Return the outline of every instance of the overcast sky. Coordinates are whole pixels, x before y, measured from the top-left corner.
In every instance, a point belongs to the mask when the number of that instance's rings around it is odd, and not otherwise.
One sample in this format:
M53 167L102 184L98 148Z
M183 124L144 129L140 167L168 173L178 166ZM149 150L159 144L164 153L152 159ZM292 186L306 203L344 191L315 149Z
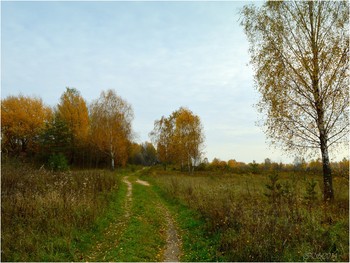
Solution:
M263 130L254 124L261 118L254 107L259 97L254 88L253 71L249 65L248 42L239 23L239 9L248 2L2 2L2 25L1 96L18 95L40 96L46 104L53 106L57 104L66 87L73 87L79 90L88 103L99 97L102 90L113 89L133 106L135 117L133 126L138 142L149 141L148 133L153 129L154 121L163 115L167 116L182 106L187 107L201 118L206 138L205 156L211 161L215 157L225 160L233 159L246 162L261 162L268 157L274 161L290 162L293 158L284 155L280 152L268 147Z

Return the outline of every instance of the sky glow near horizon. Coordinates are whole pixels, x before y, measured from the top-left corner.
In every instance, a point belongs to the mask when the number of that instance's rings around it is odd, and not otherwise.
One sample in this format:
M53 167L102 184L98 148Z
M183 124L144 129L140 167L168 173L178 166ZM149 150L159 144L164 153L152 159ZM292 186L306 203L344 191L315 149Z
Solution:
M74 87L80 91L85 100L89 103L98 98L102 90L113 89L132 105L135 115L133 126L137 142L150 141L148 134L153 129L154 121L170 114L182 106L187 107L200 117L204 128L205 138L205 155L210 161L215 157L224 160L234 159L248 163L254 161L263 162L266 157L277 162L292 162L293 158L269 147L262 129L254 124L261 118L253 105L258 101L259 96L254 88L253 71L249 64L248 42L239 23L239 9L249 2L2 2L1 12L2 20L2 62L1 97L22 94L28 96L40 96L48 106L56 106L66 87ZM336 161L348 156L343 151L330 157Z

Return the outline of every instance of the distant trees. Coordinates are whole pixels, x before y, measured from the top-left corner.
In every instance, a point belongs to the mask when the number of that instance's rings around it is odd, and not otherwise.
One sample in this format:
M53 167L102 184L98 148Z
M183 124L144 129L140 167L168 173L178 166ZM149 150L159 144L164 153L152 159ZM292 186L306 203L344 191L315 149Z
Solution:
M289 164L279 163L275 162L268 158L265 159L263 163L258 163L254 161L250 163L239 162L233 159L226 162L217 158L215 158L210 162L200 165L201 171L219 172L219 174L225 173L242 174L252 173L258 176L262 174L283 173L293 174L300 175L322 175L322 164L321 159L311 160L307 163L303 157L296 157L293 163ZM332 166L334 171L334 175L339 176L345 177L349 178L349 159L343 158L343 160L336 162L332 162Z
M316 149L320 151L323 165L324 191L324 201L332 200L334 196L332 181L332 175L329 157L329 150L331 146L344 144L348 141L349 125L348 111L349 107L349 6L348 1L267 1L259 8L250 5L245 6L242 11L243 18L242 23L250 44L251 62L255 70L255 77L258 90L261 94L261 99L258 105L260 112L264 112L266 116L265 122L266 132L272 143L276 143L288 151L309 152Z
M312 160L308 163L307 168L308 172L310 172L314 174L321 174L322 172L322 163L319 157L318 159L314 160Z
M272 162L270 158L265 158L264 163L264 170L266 171L270 171L272 167Z
M295 172L296 171L305 171L307 165L305 159L302 157L296 156L298 157L295 157L293 163Z
M48 162L58 156L69 160L70 165L97 166L105 163L106 155L113 170L115 166L115 162L119 165L125 165L128 159L129 151L129 146L131 142L133 113L131 106L112 91L102 92L100 98L92 103L89 111L86 103L78 90L74 88L66 88L57 106L53 109L44 105L40 99L21 96L11 96L1 101L1 123L2 149L5 155L16 156L32 154L39 163ZM151 151L147 145L147 152Z
M334 169L337 173L337 174L341 176L349 179L349 167L350 169L349 163L349 159L343 158L342 161L338 162L337 164L333 164Z
M160 120L155 121L153 130L150 134L151 139L157 147L158 159L164 164L165 170L168 163L175 163L181 166L182 170L186 165L189 172L193 171L195 166L197 165L202 155L204 139L203 128L199 116L193 114L193 112L186 108L181 107L181 108L174 112L167 118L162 116Z
M45 124L49 122L52 112L50 108L44 105L40 98L35 98L19 95L18 97L10 96L5 99L1 100L1 124L2 146L2 151L11 155L16 155L32 153L36 153L38 150L39 139L38 135L42 132L45 127Z
M90 109L91 115L91 137L93 142L97 145L100 150L109 156L111 163L111 169L114 170L115 166L115 161L118 160L121 165L125 165L128 158L128 147L132 134L132 128L131 123L134 117L131 105L124 100L112 90L108 90L107 92L102 92L99 99L93 102Z
M152 143L148 142L144 142L146 143L141 144L141 154L143 159L143 163L142 164L147 166L154 165L157 161L157 152L155 148Z
M133 112L132 107L112 90L102 92L100 98L91 103L88 112L86 103L78 90L68 87L61 97L59 104L52 109L44 105L41 99L22 96L11 96L1 101L1 116L2 156L20 156L22 160L27 157L41 164L46 163L48 168L55 169L68 166L67 160L71 160L70 165L81 167L103 167L110 166L113 170L116 165L122 166L130 164L150 166L159 163L164 165L171 164L193 172L195 166L197 170L224 173L242 174L246 173L261 174L268 174L272 172L285 172L297 174L308 174L319 175L322 170L322 163L321 159L312 160L307 163L303 157L296 157L293 164L287 164L277 163L268 158L262 163L253 162L248 164L231 159L226 162L215 157L210 163L206 157L202 160L204 139L203 128L199 117L187 108L180 108L168 116L155 121L154 128L150 134L153 144L149 142L139 143L132 142L132 128ZM344 158L341 162L332 162L334 176L335 175L349 178L349 159ZM70 159L73 151L75 157Z
M155 148L152 143L148 142L145 142L140 144L136 143L132 143L130 147L129 162L129 163L137 165L141 165L148 166L155 165L157 162L157 152Z

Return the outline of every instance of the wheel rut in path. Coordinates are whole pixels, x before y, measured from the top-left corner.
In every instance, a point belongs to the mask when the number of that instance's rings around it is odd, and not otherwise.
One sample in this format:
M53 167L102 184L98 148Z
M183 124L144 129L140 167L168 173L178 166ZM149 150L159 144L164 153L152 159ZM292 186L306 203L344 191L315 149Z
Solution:
M132 201L132 184L129 180L128 182L128 176L126 176L125 178L124 176L123 182L127 184L127 191L125 203L125 218L129 218L131 213L130 212L131 205Z
M163 208L167 222L168 226L167 227L167 237L166 244L167 242L166 248L164 252L164 262L178 262L180 261L181 249L181 240L178 235L177 232L174 222L174 221L169 211L163 206L162 208Z
M97 241L94 247L91 251L92 253L83 257L84 261L98 261L110 259L109 255L108 255L110 251L112 251L118 246L120 237L124 231L127 225L131 215L132 197L132 185L130 181L129 182L127 176L122 180L127 186L127 191L124 206L124 212L123 216L116 221L110 224L104 232L104 239ZM108 242L105 241L108 240Z

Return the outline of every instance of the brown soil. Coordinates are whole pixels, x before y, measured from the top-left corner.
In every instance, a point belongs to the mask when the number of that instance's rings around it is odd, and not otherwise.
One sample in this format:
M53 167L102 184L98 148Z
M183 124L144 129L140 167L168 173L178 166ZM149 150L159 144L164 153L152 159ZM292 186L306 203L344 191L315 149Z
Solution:
M128 177L126 176L123 180L123 182L127 184L127 197L125 201L125 216L127 219L130 215L130 211L132 200L132 184L129 180L128 182Z
M164 252L164 262L179 262L181 253L181 241L177 233L175 225L173 220L169 212L166 208L164 208L165 214L167 221L168 225L167 230L167 243L166 248Z
M150 185L147 181L143 181L143 180L138 179L137 178L136 183L138 183L145 186L150 186Z

